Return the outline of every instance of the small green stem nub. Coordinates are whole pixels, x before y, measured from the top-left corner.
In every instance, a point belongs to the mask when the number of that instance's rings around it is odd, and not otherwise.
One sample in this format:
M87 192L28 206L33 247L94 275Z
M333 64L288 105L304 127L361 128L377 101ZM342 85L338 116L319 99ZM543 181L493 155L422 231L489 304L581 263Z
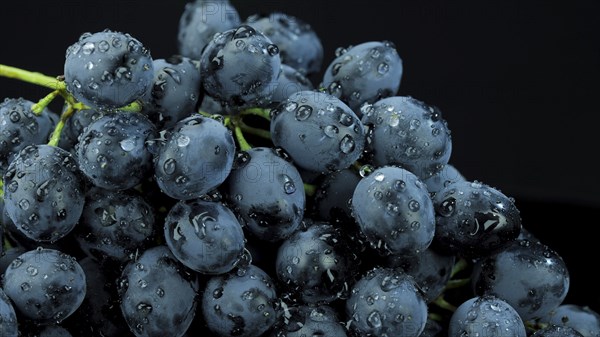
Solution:
M304 186L305 194L310 197L314 196L316 192L317 187L315 185L304 183Z
M128 105L117 109L123 112L131 112L136 113L141 112L143 107L141 102L139 101L134 101Z
M66 90L66 84L62 81L56 78L51 77L38 72L29 71L14 67L0 64L0 76L4 77L17 79L26 82L48 88L54 90L58 90L62 91Z
M71 117L76 110L73 106L69 105L65 111L61 114L59 121L56 126L52 134L48 143L48 145L53 146L58 146L61 134L65 124L70 117Z
M11 243L6 236L3 241L3 251L5 252L14 247L12 245Z
M39 116L42 112L56 97L60 95L61 91L59 90L54 90L43 98L39 100L36 104L33 105L31 109L33 113Z
M431 311L428 315L428 319L430 319L437 322L442 322L443 320L443 318L440 314L436 313L431 313Z
M4 184L3 179L0 179L0 199L4 200Z

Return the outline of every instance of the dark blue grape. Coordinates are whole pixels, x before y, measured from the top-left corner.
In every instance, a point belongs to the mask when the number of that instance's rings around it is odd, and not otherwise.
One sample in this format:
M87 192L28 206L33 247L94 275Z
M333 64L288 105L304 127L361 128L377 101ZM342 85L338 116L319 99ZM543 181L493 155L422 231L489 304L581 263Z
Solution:
M365 108L366 112L362 115L362 123L371 127L368 142L368 151L371 152L372 161L375 166L394 165L399 165L414 173L421 179L426 179L441 171L448 162L451 154L452 142L449 129L439 110L413 98L402 96L395 96L379 100L372 105Z
M160 130L171 127L178 121L195 113L197 103L201 98L201 83L199 66L199 62L179 55L174 55L166 59L156 59L153 61L154 75L154 82L149 91L147 91L143 98L143 111L156 126Z
M299 71L285 64L281 64L281 72L276 82L273 86L273 91L271 95L271 100L273 105L283 102L293 94L302 91L309 91L315 88L308 78Z
M303 74L307 75L319 72L322 66L324 53L323 46L320 39L310 25L299 18L291 15L279 12L273 12L267 15L254 14L246 19L245 24L246 24L261 32L271 40L278 47L281 57L282 63L286 64L296 69Z
M3 283L4 290L13 303L15 307L22 315L39 323L59 323L76 311L82 303L86 293L86 276L83 270L73 257L53 249L46 249L40 248L24 253L14 260L4 274Z
M8 168L4 176L4 198L6 211L17 228L28 238L36 241L53 242L66 236L76 225L82 213L84 201L84 183L82 175L73 156L68 152L60 148L47 145L32 145L23 149Z
M398 268L405 273L411 275L422 291L426 301L430 303L443 293L447 284L450 279L452 270L456 259L451 255L444 255L437 252L430 247L415 255L393 255L389 257L386 265L389 267Z
M80 247L85 253L98 261L112 260L120 263L127 262L129 256L139 250L143 250L148 246L153 245L155 220L154 209L136 190L120 191L112 191L99 188L93 188L86 193L86 199L79 225L75 228L75 236Z
M19 332L17 319L15 311L12 304L10 300L2 289L0 287L0 334L4 337L15 337L19 336Z
M379 337L390 336L418 337L424 329L427 319L428 310L427 305L412 277L404 273L387 268L377 268L371 270L356 283L352 289L351 296L346 302L345 306L347 316L349 320L348 324L351 330L355 330L363 336L375 336Z
M551 324L551 325L542 328L534 332L530 337L585 337L576 330L568 326Z
M243 224L251 234L263 240L272 242L279 241L288 237L298 228L303 218L306 199L303 187L303 182L297 169L289 162L280 156L275 149L263 147L258 147L245 152L241 152L236 159L236 167L231 173L228 179L227 195L234 211L239 215Z
M402 168L389 166L376 169L358 183L353 194L351 207L355 218L361 229L372 247L385 254L416 254L428 248L434 238L435 224L435 218L433 205L425 185L412 173Z
M152 86L153 76L153 63L150 53L139 40L126 33L105 30L101 32L82 34L77 42L67 48L64 69L64 75L67 89L76 99L90 107L98 109L114 109L127 105L140 98Z
M108 190L123 190L131 188L137 185L151 173L152 165L152 155L146 145L146 141L156 138L156 128L145 115L126 112L112 112L105 115L88 125L81 134L76 149L78 161L81 169L94 185Z
M157 246L143 252L137 260L129 262L124 269L118 285L120 294L120 308L131 332L138 337L163 336L167 331L169 336L180 337L187 331L195 315L195 310L197 305L196 294L199 288L196 276L181 265L166 246Z
M197 1L187 3L180 18L177 37L179 53L184 56L196 60L200 59L203 50L209 43L215 34L221 32L240 26L241 20L235 7L227 0L195 0Z
M516 310L524 321L540 318L548 314L559 306L566 297L570 284L570 277L564 261L556 252L545 245L540 243L533 243L526 240L521 240L514 242L500 252L479 260L478 265L473 272L472 281L476 295L482 295L487 294L496 296L504 300Z
M11 99L6 98L0 105L0 125L2 126L0 134L0 174L3 174L11 162L21 149L29 145L43 144L48 142L50 135L58 120L58 116L53 113L48 109L44 109L40 115L34 114L31 110L34 103L23 98Z
M347 168L355 162L361 155L364 147L366 135L365 129L355 113L345 104L337 98L325 93L314 91L302 91L294 94L280 104L273 112L270 127L272 139L275 146L282 147L291 157L296 165L306 170L316 172L329 172Z
M278 321L269 335L271 337L318 337L322 336L341 337L346 337L347 335L345 327L341 322L336 311L333 308L326 305L312 306L301 305L288 308L283 316Z
M206 93L227 107L237 109L252 107L266 107L270 102L272 91L272 86L276 81L281 69L281 60L275 45L266 36L247 25L242 26L216 34L204 50L200 59L203 87Z
M218 336L223 337L235 336L242 337L250 337L259 336L271 328L277 321L279 314L279 301L272 280L268 274L258 267L253 265L248 265L247 267L235 270L226 274L210 277L202 293L202 314L207 328Z
M313 304L327 304L338 299L343 299L347 297L355 275L357 271L358 257L351 249L340 230L326 223L317 222L304 229L296 232L279 246L276 261L276 273L279 280L289 288L291 292L297 294L304 303Z
M343 101L360 116L360 107L365 103L373 103L383 98L394 95L398 92L403 72L402 61L393 43L386 41L370 41L346 48L337 48L336 57L329 65L325 71L321 85L329 93L339 98Z
M572 304L562 304L540 319L540 322L573 328L578 332L585 337L600 337L600 314L587 306Z
M219 202L212 202L199 200L181 201L171 208L165 220L164 237L168 246L175 257L182 263L194 271L205 274L222 274L232 270L244 252L244 234L240 224L231 210Z
M436 224L435 243L445 251L467 257L482 257L503 249L516 239L521 229L521 220L519 211L516 207L513 199L508 197L497 189L476 181L463 181L448 185L437 193L433 200L436 213Z
M194 115L177 122L174 127L167 130L164 134L165 139L161 141L154 157L155 176L158 184L163 192L174 199L187 200L198 198L219 186L228 176L232 167L235 154L235 143L231 132L219 121L199 115Z
M520 316L510 304L503 300L493 296L482 296L472 298L462 303L451 316L448 329L448 337L480 336L493 337L527 337L524 323Z

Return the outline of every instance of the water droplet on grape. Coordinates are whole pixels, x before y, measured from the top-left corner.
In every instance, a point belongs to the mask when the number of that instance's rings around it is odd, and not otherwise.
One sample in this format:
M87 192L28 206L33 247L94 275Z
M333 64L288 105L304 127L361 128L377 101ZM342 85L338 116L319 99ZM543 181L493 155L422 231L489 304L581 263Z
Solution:
M267 47L267 51L270 56L275 56L279 54L279 49L277 45L273 44L269 44Z
M29 283L25 282L23 282L20 286L21 290L25 292L29 291L31 289L31 285Z
M331 138L335 137L339 132L339 130L336 126L332 125L329 125L325 127L324 130L325 135Z
M345 135L340 142L340 151L345 154L348 154L355 150L355 142L352 136L348 135Z
M296 112L295 117L297 121L304 121L306 120L311 116L313 109L311 106L305 105L303 105L299 107Z
M451 197L443 201L442 202L438 208L437 211L441 216L445 217L449 217L455 212L456 208L456 199Z
M169 175L173 174L175 172L176 166L176 160L172 158L170 158L166 160L163 165L164 172Z
M21 199L18 204L19 206L22 210L26 210L29 209L30 204L28 200L26 199Z
M125 139L120 142L120 146L123 151L129 152L133 150L134 149L136 144L134 139L130 138L126 138L128 139Z
M145 316L149 315L152 311L153 307L149 304L141 302L136 307L136 308L140 313L141 315Z
M95 44L91 42L86 42L82 47L82 53L86 55L89 55L93 53L95 49Z
M287 175L283 175L284 184L283 185L284 192L287 194L292 194L296 191L296 187L292 179Z
M101 40L98 44L98 50L101 52L107 52L110 48L110 44L105 40Z
M413 212L416 212L420 210L420 203L416 200L410 200L408 204L408 208Z
M38 273L38 269L33 266L28 266L26 269L27 274L29 274L31 276L36 276Z
M377 68L377 72L381 75L382 75L386 74L389 70L390 67L389 66L387 63L380 63Z
M190 142L190 138L187 136L182 134L178 136L177 141L177 145L180 147L186 147Z
M15 123L19 121L21 117L18 111L12 111L9 116L10 120Z
M295 102L292 101L285 104L284 109L289 112L296 110L298 108L298 104Z
M379 312L378 311L374 311L370 313L367 318L367 324L372 328L377 329L381 327L382 325L381 317Z
M327 89L330 94L338 98L342 97L343 89L341 85L341 84L336 81L334 81L329 85Z

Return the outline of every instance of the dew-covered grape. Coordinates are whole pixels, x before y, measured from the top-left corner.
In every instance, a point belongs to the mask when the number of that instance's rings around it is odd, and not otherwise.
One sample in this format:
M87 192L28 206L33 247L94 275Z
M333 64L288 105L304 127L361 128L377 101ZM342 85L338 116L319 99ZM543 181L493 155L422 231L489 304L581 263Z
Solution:
M106 30L99 32L82 34L77 42L67 48L64 69L64 78L68 90L76 99L90 107L100 109L115 109L129 104L140 98L152 84L153 76L153 64L150 52L140 41L129 34L115 31Z
M306 170L316 172L329 172L347 168L351 165L361 156L365 141L366 133L362 124L354 112L344 103L337 98L325 93L314 91L301 91L292 95L275 108L272 115L270 127L272 139L275 146L282 147L291 157L296 165Z
M351 206L354 217L372 247L384 254L417 254L429 247L434 237L435 225L435 219L433 205L425 185L413 173L398 167L389 166L376 169L358 183L352 197Z

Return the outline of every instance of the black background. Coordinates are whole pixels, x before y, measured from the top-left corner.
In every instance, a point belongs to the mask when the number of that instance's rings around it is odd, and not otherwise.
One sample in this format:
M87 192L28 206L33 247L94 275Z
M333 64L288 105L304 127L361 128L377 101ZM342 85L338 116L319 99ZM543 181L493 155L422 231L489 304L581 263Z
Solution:
M440 108L452 131L453 147L451 162L470 180L480 180L515 198L526 227L560 253L571 270L572 282L568 301L590 305L599 311L597 285L588 272L597 267L598 254L592 228L599 225L600 197L600 181L596 161L600 152L598 106L600 67L600 2L593 0L579 0L564 2L540 0L468 1L370 1L307 0L267 1L231 0L243 19L258 12L282 11L309 22L320 37L325 48L324 69L333 58L335 48L370 41L390 40L395 44L405 67L399 95L409 95ZM179 18L185 5L183 1L99 0L93 1L4 1L0 7L0 63L56 75L62 74L65 50L85 31L95 32L106 28L130 33L149 48L154 58L164 58L178 52L176 38ZM48 91L0 77L0 97L24 97L33 101L43 97Z

